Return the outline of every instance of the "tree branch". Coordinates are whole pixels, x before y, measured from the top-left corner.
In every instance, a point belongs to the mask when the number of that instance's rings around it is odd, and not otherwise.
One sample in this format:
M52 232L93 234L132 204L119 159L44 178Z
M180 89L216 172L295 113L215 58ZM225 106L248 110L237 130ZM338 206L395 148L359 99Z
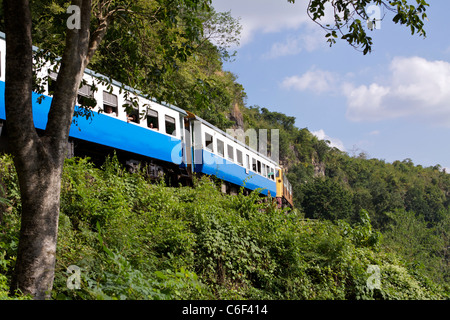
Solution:
M28 0L3 0L4 10L6 39L5 90L5 101L6 121L13 148L18 145L23 145L28 142L36 141L37 135L34 126L32 110L32 81L33 77L32 68L32 47L31 24L31 14Z
M109 7L112 2L110 1L103 2L99 0L98 7L96 16L99 22L99 26L97 28L92 34L90 38L89 47L85 62L87 66L92 59L99 46L107 32L109 26L112 21L117 13L122 12L135 13L127 7L129 6L120 6L114 9L110 10Z
M68 29L66 35L66 45L56 83L55 92L50 109L45 135L53 140L57 143L67 140L76 100L78 90L86 65L86 57L88 52L90 28L91 8L91 0L75 0L71 3L80 7L80 13L81 29Z

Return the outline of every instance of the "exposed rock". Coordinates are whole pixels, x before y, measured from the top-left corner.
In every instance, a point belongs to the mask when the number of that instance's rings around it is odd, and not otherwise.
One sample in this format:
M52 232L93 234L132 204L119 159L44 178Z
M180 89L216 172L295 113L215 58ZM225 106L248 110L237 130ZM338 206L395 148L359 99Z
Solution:
M239 103L235 103L232 110L231 111L230 116L230 120L236 123L235 128L236 129L244 129L244 124L243 115L239 107Z

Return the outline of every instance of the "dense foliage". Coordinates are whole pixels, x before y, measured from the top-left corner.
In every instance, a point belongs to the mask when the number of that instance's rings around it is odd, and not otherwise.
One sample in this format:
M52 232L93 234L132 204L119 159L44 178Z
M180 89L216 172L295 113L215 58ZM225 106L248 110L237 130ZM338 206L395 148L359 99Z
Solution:
M226 49L238 42L239 24L229 13L216 13L206 8L197 10L196 27L203 24L204 34L200 39L189 41L195 30L189 30L190 15L179 16L168 1L119 1L133 6L129 12L113 20L102 44L89 67L157 98L195 113L224 130L228 128L279 129L279 147L281 164L288 170L288 177L293 186L296 210L280 210L255 194L231 196L221 194L209 179L199 179L193 188L172 188L148 182L143 174L127 174L115 159L109 159L101 169L96 168L86 159L67 160L63 177L55 286L53 293L55 299L382 299L440 299L450 297L450 176L438 166L425 168L407 159L390 163L377 159L370 159L363 153L352 156L331 147L327 141L319 140L306 128L295 128L295 118L263 107L245 105L245 90L232 73L223 70L222 63L233 55ZM6 298L17 252L21 205L16 175L9 155L0 159L0 299ZM64 45L63 37L48 37L48 29L57 33L67 15L63 7L65 0L50 3L33 1L37 14L33 18L35 44L59 55ZM81 268L81 288L73 291L67 287L68 269L72 264ZM367 284L374 266L379 267L381 286L373 289ZM140 21L133 13L143 8L149 15ZM412 13L399 18L408 26ZM174 24L160 22L174 19L187 22ZM168 15L159 20L156 14Z
M385 235L383 243L388 247L402 253L411 269L426 273L440 284L450 285L450 258L449 254L450 240L450 175L438 165L426 168L420 165L414 165L411 159L389 163L379 159L370 159L366 153L361 152L352 156L330 146L328 141L320 140L305 128L301 129L294 126L295 118L255 106L244 111L244 117L249 124L258 128L278 128L280 132L280 160L288 170L288 177L293 186L295 206L308 218L346 221L352 223L360 221L360 213L362 209L368 213L374 228Z
M197 180L194 187L169 188L160 183L149 183L143 174L126 172L116 159L107 160L101 169L95 167L86 159L71 159L66 161L62 187L62 201L55 284L53 294L54 299L440 299L446 297L445 290L418 268L412 267L409 262L426 252L417 252L415 246L429 237L429 231L416 224L412 216L406 224L404 219L397 219L392 231L387 233L388 245L384 244L380 233L373 228L367 211L361 209L358 222L351 223L340 219L334 221L306 219L298 210L280 210L272 203L254 193L249 196L232 196L222 194L214 183L205 178ZM0 161L0 178L2 189L0 236L0 297L5 298L15 259L19 228L20 200L14 167L9 156L3 156ZM75 265L81 268L81 287L77 291L67 288L67 267ZM374 288L367 284L370 277L369 266L379 266L381 286ZM400 242L407 240L402 236L415 229L422 231L422 237L404 247Z

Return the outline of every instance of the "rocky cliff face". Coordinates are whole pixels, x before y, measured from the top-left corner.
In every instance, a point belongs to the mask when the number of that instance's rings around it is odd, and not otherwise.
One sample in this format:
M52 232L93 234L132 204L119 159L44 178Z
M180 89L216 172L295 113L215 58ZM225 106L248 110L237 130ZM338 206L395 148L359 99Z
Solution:
M238 103L236 102L233 107L233 108L230 113L229 118L229 119L235 123L234 129L244 129L244 122L243 115L241 111Z
M314 177L324 177L325 175L325 163L321 162L313 157L312 160L312 164L314 167Z

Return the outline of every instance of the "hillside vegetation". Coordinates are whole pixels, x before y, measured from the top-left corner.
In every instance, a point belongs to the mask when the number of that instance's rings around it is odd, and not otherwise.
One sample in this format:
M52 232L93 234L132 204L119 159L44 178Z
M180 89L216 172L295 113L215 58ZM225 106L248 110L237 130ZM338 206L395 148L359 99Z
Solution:
M384 235L384 244L390 249L402 254L411 270L428 273L436 282L449 286L450 282L450 175L438 165L427 167L415 165L411 159L389 163L383 160L370 158L364 153L352 156L335 148L330 147L329 142L318 139L305 128L299 129L294 126L295 118L259 107L247 108L245 119L252 125L259 128L267 127L280 129L280 160L288 171L288 177L293 186L295 206L308 218L334 221L343 220L352 223L359 222L361 209L368 213L373 227Z
M113 22L89 68L136 88L160 101L166 101L196 114L220 128L265 129L279 129L280 162L286 169L294 191L295 210L280 210L256 194L231 196L222 194L213 182L206 178L198 179L193 187L168 188L161 183L152 184L140 173L128 174L115 159L108 159L102 168L97 168L86 159L71 159L66 161L62 187L56 276L53 293L55 299L445 299L450 297L450 175L437 166L425 168L408 159L388 163L379 159L371 159L364 153L351 156L318 139L306 128L296 128L294 117L269 110L263 106L246 106L246 92L235 75L223 69L223 62L234 55L226 50L238 43L240 24L228 13L204 12L205 37L198 43L187 43L181 26L169 29L158 22L146 27L118 19ZM17 253L21 206L17 179L11 159L6 155L0 158L0 298L6 298ZM49 31L62 27L67 16L61 5L36 2L37 7L33 19L33 39L36 46L61 56L64 46L64 37L48 37ZM81 267L81 289L71 290L67 287L67 268L72 265ZM179 47L186 47L186 53L179 55ZM168 42L174 49L167 51Z
M409 219L398 219L384 236L373 228L367 211L361 209L358 222L306 219L299 210L280 210L272 203L254 193L249 196L222 194L214 182L206 178L198 179L193 187L168 188L161 183L149 183L142 173L129 174L115 159L107 159L102 168L96 168L86 159L71 159L66 162L62 187L62 204L60 220L56 275L53 295L54 299L440 299L448 297L448 291L423 269L410 266L402 234L421 229L420 221L404 213ZM9 155L0 158L0 176L3 188L0 233L0 297L6 298L18 242L20 205L19 192L13 164ZM70 290L67 285L67 268L73 264L80 268L81 281L79 290ZM368 286L371 275L369 266L378 266L380 286ZM412 249L421 239L407 245ZM431 233L422 236L430 241Z

